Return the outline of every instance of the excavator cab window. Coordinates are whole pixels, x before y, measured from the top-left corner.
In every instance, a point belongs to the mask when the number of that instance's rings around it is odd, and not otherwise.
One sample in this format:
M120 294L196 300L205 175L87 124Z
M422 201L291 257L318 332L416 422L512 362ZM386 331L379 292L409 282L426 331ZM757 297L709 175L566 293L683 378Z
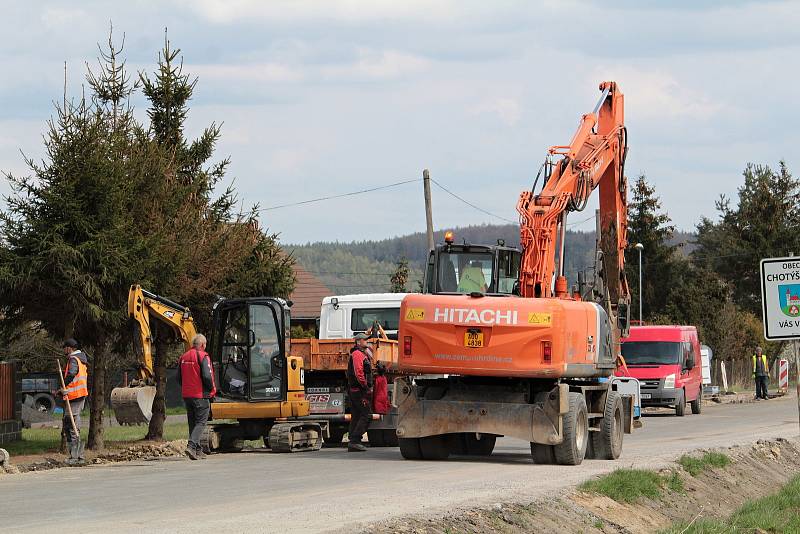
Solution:
M254 400L279 400L283 398L285 379L285 352L283 348L285 341L282 328L284 312L277 302L271 302L267 299L228 300L214 309L214 327L215 339L211 342L215 353L219 355L219 383L222 394L231 398Z

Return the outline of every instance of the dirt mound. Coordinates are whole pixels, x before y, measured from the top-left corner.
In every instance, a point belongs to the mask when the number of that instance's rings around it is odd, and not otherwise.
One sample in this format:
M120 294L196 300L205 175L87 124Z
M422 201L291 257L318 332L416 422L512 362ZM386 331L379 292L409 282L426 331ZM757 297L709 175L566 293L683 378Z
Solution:
M678 465L662 471L663 475L678 474L683 482L684 491L673 491L665 488L660 499L641 498L633 503L621 503L603 495L582 492L576 490L526 504L496 504L488 508L458 510L444 516L395 520L370 526L364 532L385 533L398 532L424 534L503 532L508 533L536 532L605 533L651 533L670 526L675 522L688 522L699 517L728 517L746 502L774 493L800 471L800 443L779 438L774 440L761 440L749 446L718 449L730 458L731 463L723 468L710 467L693 477ZM701 455L708 450L699 450L694 454Z
M177 440L166 442L146 442L136 443L126 447L117 449L108 449L97 452L85 450L86 461L82 466L104 464L116 462L133 461L146 461L169 457L176 457L183 456L187 440ZM19 459L20 463L0 467L0 474L12 474L53 469L65 467L77 467L67 463L67 456L60 453L30 462L26 462L24 457Z

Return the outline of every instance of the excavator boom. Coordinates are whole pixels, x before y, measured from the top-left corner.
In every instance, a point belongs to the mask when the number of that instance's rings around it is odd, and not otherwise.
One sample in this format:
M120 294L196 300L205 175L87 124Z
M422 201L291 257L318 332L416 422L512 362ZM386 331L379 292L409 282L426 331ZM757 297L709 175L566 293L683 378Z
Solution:
M134 284L129 290L128 305L128 315L136 326L135 342L139 356L139 378L131 383L131 387L120 387L112 390L111 401L117 421L121 424L136 424L149 422L152 415L152 407L155 396L154 370L152 349L153 343L153 319L163 325L169 327L177 338L183 341L185 348L189 348L196 333L194 322L189 309L166 298L149 292Z

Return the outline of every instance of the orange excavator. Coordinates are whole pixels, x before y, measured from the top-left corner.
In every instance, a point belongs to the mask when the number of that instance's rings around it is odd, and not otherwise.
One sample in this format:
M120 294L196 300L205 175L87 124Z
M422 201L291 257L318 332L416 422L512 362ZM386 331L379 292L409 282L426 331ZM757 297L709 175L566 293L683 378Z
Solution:
M638 402L638 382L613 377L620 351L619 339L629 331L629 290L624 271L624 251L626 247L626 180L623 171L627 148L623 95L614 81L600 84L601 97L593 112L584 115L569 145L551 147L531 190L521 193L517 206L520 217L521 252L493 246L455 244L451 235L431 254L426 275L426 294L409 294L402 303L399 336L402 348L399 360L400 373L418 376L395 381L394 401L398 408L397 434L402 455L407 459L445 459L451 454L490 455L499 435L528 440L534 462L579 465L585 457L615 459L621 454L623 434L631 431ZM594 286L589 291L569 293L564 273L565 239L568 214L584 209L591 194L599 188L599 219ZM537 194L536 187L540 177L544 180Z

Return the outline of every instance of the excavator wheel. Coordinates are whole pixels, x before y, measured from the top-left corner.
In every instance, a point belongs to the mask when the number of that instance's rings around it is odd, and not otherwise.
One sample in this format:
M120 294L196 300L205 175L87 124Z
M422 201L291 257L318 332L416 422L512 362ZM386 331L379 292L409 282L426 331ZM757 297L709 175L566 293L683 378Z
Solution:
M420 448L420 438L399 438L399 449L404 459L413 460L417 460L422 459L422 454Z
M420 438L420 449L422 457L427 460L444 460L448 458L450 454L450 451L448 445L447 435L434 435Z
M111 398L111 403L117 422L121 425L145 424L149 422L152 416L152 408L156 390L155 386L138 386L136 387L120 387L112 389Z
M322 428L318 423L287 422L274 424L270 430L268 438L268 442L272 452L298 452L319 450L322 445Z

